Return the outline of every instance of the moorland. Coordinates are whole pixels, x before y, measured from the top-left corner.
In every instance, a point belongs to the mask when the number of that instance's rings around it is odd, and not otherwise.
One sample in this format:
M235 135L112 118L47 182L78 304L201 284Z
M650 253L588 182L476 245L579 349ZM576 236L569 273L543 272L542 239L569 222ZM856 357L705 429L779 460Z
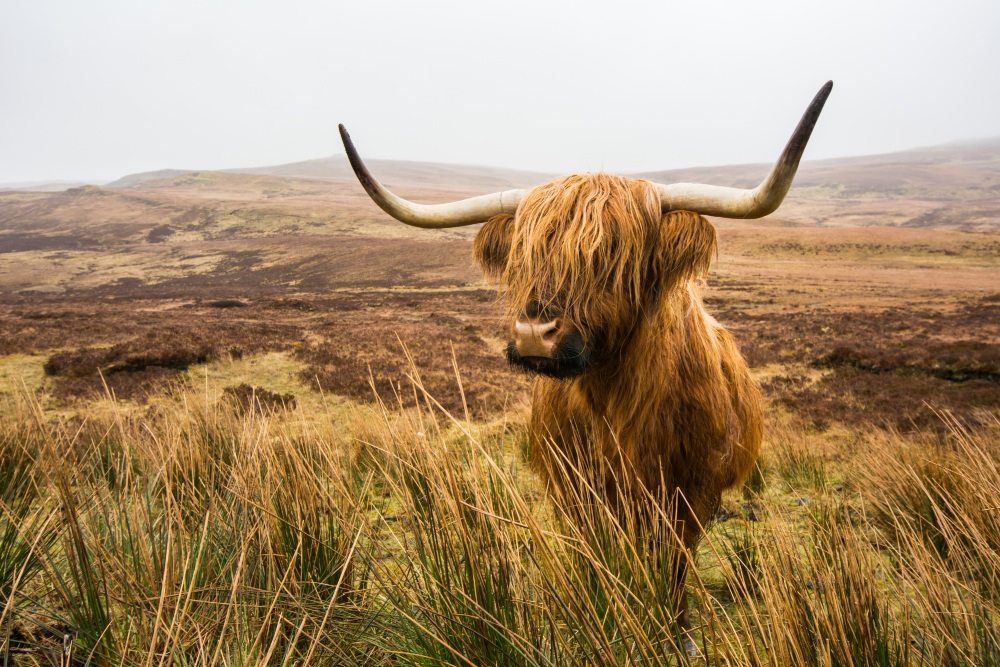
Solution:
M553 664L655 664L680 660L664 582L635 522L622 521L587 487L578 490L589 515L566 522L527 464L526 421L530 378L507 367L494 293L471 262L472 227L428 232L397 224L372 205L340 158L266 168L229 171L160 171L62 191L0 191L0 495L0 634L5 660L114 663ZM717 220L720 253L702 289L710 311L734 334L765 394L769 415L764 451L748 486L726 497L689 580L703 658L714 664L1000 664L1000 204L1000 140L804 164L783 208L759 221ZM544 182L546 174L373 160L371 170L402 196L430 202ZM657 180L754 186L768 166L749 165L646 174Z

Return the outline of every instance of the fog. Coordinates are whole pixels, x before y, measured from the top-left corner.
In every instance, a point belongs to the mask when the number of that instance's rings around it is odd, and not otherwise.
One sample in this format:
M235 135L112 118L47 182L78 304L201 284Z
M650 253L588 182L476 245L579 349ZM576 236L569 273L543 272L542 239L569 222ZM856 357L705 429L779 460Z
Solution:
M67 179L110 180L131 172L167 168L216 169L278 164L342 153L335 127L343 121L365 157L488 165L552 172L605 170L623 172L774 160L813 94L830 78L836 83L805 159L877 153L1000 134L1000 2L741 2L462 2L445 0L342 2L252 1L146 2L5 0L0 7L0 182Z

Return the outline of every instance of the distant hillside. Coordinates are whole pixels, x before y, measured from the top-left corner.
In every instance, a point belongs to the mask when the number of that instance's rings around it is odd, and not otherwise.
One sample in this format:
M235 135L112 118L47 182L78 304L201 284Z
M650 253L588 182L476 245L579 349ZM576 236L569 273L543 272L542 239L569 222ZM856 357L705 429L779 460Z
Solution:
M870 195L887 196L916 196L966 200L993 197L1000 193L1000 137L913 149L894 153L804 162L795 180L796 188L835 188L841 197ZM393 186L464 190L530 187L550 179L552 174L468 165L459 165L383 160L368 160L369 167L383 183ZM755 187L771 168L770 163L693 168L641 173L636 176L664 182L690 181L741 187ZM334 156L301 162L258 168L225 170L230 172L315 179L355 180L345 156Z
M163 225L153 237L170 232L200 238L250 234L301 233L419 236L422 232L394 224L369 201L342 156L275 166L225 171L189 171L169 169L125 176L102 188L72 188L65 194L15 197L13 192L0 199L0 231L44 227L67 234L97 233L95 238L135 239ZM1000 231L1000 137L910 150L897 153L805 162L783 206L758 225L885 226L948 228L969 231ZM382 181L403 196L423 202L437 202L508 188L529 187L552 178L547 174L476 166L372 160L371 169ZM771 165L758 164L695 168L638 174L660 182L694 182L754 188L766 174ZM447 232L449 238L466 238L472 230L455 229Z
M531 187L551 179L552 175L542 173L469 165L460 165L384 160L365 160L378 179L387 185L398 185L412 187L425 186L463 190L470 189L491 188L502 189ZM232 172L323 179L354 179L354 175L345 156L333 156L313 160L267 167L227 170Z
M893 194L912 195L918 192L953 198L957 191L988 195L1000 193L1000 137L976 141L960 142L893 153L803 162L794 181L797 188L838 186L850 195L873 194ZM663 182L700 182L737 187L755 187L770 169L771 164L750 164L693 168L642 173L637 176Z
M834 226L858 226L881 225L920 227L946 227L977 231L1000 230L1000 137L913 149L895 153L803 162L786 201L770 220ZM638 176L661 182L698 182L737 187L755 187L768 172L770 165L758 164L697 168L643 173Z
M100 183L96 181L31 181L33 182L0 183L0 192L61 192L69 188Z
M390 187L441 189L463 191L480 191L530 187L551 179L551 175L533 172L488 167L370 159L367 163L380 181ZM113 188L145 186L152 183L162 186L166 180L191 174L227 173L300 179L312 179L356 182L346 157L334 156L300 162L264 167L222 170L218 172L168 169L127 175L106 185Z
M106 184L107 187L114 187L119 188L136 186L149 181L172 177L190 173L191 170L165 169L160 170L130 174Z
M192 294L234 294L250 285L259 293L292 289L320 293L347 286L476 286L481 279L468 254L476 226L431 231L404 225L387 216L370 200L341 157L301 163L236 171L165 170L129 175L109 185L69 187L57 192L0 192L0 294L57 294L64 290L96 290L93 294L108 296L130 290L188 298ZM977 284L988 288L995 283L1000 231L1000 139L913 150L895 154L806 162L780 210L759 221L717 220L727 269L762 256L787 261L853 262L848 272L865 271L872 252L905 267L956 266L978 270ZM402 196L421 202L440 202L512 187L527 187L549 179L548 175L491 168L372 160L372 171ZM687 181L754 187L767 172L770 165L741 165L644 174L662 182ZM944 280L942 271L930 278L921 272L920 280Z

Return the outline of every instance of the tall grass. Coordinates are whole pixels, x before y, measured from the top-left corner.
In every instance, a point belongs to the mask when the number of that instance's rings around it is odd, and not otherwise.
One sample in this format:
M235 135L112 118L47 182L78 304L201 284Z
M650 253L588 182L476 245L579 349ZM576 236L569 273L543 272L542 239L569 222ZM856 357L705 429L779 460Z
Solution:
M166 660L195 664L281 662L311 655L353 660L352 632L360 627L357 595L364 595L364 571L355 562L358 535L364 523L364 491L349 479L350 462L330 459L342 452L317 433L311 438L275 437L268 421L259 414L240 419L225 409L189 402L162 415L140 418L127 415L114 403L92 406L90 418L78 425L47 420L21 406L9 406L11 421L26 428L11 437L25 448L39 428L42 432L39 456L20 460L39 485L39 505L58 513L33 549L44 575L4 602L18 611L7 620L7 630L19 639L18 651L43 653L55 648L52 627L72 636L69 658L92 664L149 664Z
M418 665L652 665L689 663L675 619L681 603L674 582L682 549L671 527L676 499L627 488L627 503L605 497L603 461L562 462L571 482L555 497L526 466L524 417L516 413L476 422L444 411L413 377L413 402L325 413L237 411L225 400L193 395L160 399L147 409L109 400L87 404L86 417L56 417L25 396L0 403L0 503L0 655L8 662L138 665L379 664ZM783 433L772 444L751 492L755 515L709 528L687 581L701 663L723 665L1000 665L1000 519L1000 420L974 433L953 424L947 441L876 431L860 433L836 463L813 454L805 433ZM834 492L827 478L835 474L849 482ZM810 504L794 502L808 488Z

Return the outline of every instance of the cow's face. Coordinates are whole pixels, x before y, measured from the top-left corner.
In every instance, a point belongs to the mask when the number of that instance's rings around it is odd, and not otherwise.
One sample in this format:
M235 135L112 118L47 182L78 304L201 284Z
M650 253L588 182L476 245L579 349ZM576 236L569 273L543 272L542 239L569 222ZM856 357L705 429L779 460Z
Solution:
M499 215L488 221L475 238L474 255L489 280L496 282L505 303L509 341L506 355L512 364L551 377L566 378L580 375L595 365L616 362L639 321L657 310L662 294L682 281L706 270L715 249L715 230L700 216L682 211L662 215L659 196L651 183L607 174L569 176L535 188L522 201L515 216Z

